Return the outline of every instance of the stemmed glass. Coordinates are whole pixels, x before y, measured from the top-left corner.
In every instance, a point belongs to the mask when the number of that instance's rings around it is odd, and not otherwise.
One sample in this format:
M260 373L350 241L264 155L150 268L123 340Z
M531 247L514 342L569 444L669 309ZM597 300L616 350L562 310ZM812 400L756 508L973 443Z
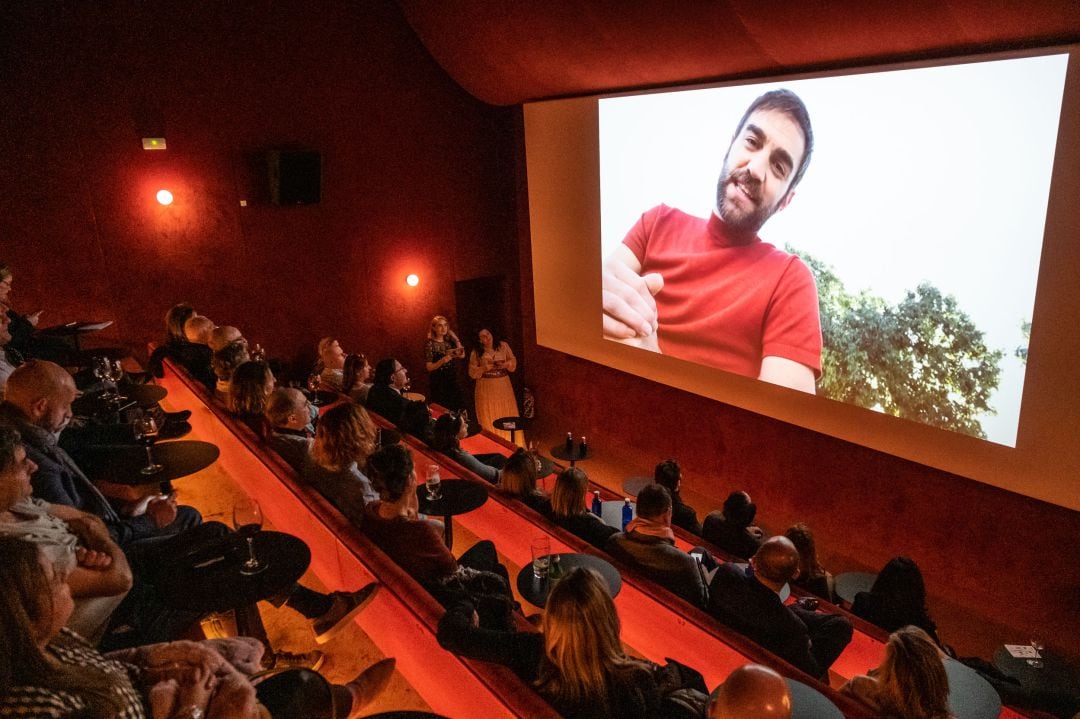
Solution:
M124 371L120 360L110 361L106 359L106 364L108 368L108 379L113 383L114 397L117 402L124 402L127 398L120 394L117 383L124 377Z
M147 413L134 419L132 426L136 440L146 448L148 465L139 471L145 475L155 474L163 470L164 466L154 462L152 451L152 446L158 436L159 428L154 417Z
M1040 639L1034 638L1030 640L1030 644L1036 653L1037 657L1035 658L1027 659L1027 664L1036 669L1041 669L1044 665L1041 657L1045 647L1043 643Z
M307 387L310 391L312 395L312 404L317 407L320 405L318 394L321 384L321 377L319 373L312 373L307 380Z
M435 463L428 465L425 484L427 492L427 500L434 501L441 498L441 479L439 465Z
M240 500L234 505L233 514L234 527L238 533L246 539L248 548L248 558L241 566L241 574L248 575L254 575L266 569L268 564L256 558L253 542L255 535L262 529L263 519L261 507L255 499L245 498Z
M111 380L112 367L108 358L96 355L93 359L93 375L103 382L104 390L101 398L107 402L111 402L113 398L110 395L107 381Z

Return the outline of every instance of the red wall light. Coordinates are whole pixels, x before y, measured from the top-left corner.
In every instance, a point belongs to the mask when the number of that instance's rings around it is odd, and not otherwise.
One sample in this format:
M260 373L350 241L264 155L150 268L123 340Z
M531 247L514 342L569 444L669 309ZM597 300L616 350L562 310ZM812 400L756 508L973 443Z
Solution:
M159 204L166 206L172 204L174 198L172 193L166 189L161 189L156 194L156 198Z
M418 285L420 280L419 276L416 274L409 274L406 278L406 284L410 286L410 287L414 287Z

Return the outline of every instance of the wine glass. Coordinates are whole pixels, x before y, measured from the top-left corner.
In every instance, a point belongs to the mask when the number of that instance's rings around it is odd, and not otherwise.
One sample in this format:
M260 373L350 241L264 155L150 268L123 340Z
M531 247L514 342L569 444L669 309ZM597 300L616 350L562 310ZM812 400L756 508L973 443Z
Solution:
M428 465L426 477L427 499L431 501L437 500L441 498L441 479L439 465L434 463Z
M253 542L254 536L261 530L263 522L263 515L260 505L256 500L249 498L242 498L233 507L233 519L234 527L238 533L246 539L248 548L248 558L241 566L240 573L246 575L252 575L263 571L269 565L256 557Z
M266 355L265 351L259 343L255 343L250 351L250 356L252 361L265 361Z
M107 358L100 356L95 356L92 361L93 363L93 375L103 383L104 390L101 398L106 401L111 401L107 382L110 378L111 372L111 367Z
M153 461L152 446L158 436L159 428L153 416L149 414L144 414L134 419L132 426L137 441L146 448L148 465L140 470L142 474L147 475L158 473L164 469L163 465L158 464Z
M1046 649L1044 644L1039 638L1034 638L1030 640L1030 644L1037 656L1027 660L1027 664L1036 669L1041 669L1044 665L1042 658L1042 652Z
M124 377L124 371L120 360L109 361L105 360L108 367L108 379L112 382L114 390L114 397L117 402L121 402L128 399L119 393L118 382Z
M307 383L307 387L310 391L312 395L312 404L317 407L321 405L319 400L318 393L321 383L321 377L319 373L313 373L308 378Z

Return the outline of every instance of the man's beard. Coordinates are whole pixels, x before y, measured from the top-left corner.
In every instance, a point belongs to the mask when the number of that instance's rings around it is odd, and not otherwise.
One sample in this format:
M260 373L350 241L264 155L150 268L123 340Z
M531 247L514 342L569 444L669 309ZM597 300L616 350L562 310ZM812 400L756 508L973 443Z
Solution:
M735 234L753 236L776 211L776 206L768 207L761 204L761 182L744 169L729 173L726 160L717 186L716 206L720 216L726 224L727 228ZM744 188L755 206L748 212L732 204L725 204L727 186L737 183Z

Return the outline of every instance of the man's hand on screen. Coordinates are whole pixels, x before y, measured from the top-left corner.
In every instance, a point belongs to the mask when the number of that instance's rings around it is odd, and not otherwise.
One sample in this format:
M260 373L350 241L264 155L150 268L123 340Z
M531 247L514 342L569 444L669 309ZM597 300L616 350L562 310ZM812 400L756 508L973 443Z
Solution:
M651 273L641 276L616 258L604 265L602 278L603 288L603 331L606 338L618 340L646 339L652 336L654 343L657 326L657 312L654 295L662 289L664 282L659 273Z

